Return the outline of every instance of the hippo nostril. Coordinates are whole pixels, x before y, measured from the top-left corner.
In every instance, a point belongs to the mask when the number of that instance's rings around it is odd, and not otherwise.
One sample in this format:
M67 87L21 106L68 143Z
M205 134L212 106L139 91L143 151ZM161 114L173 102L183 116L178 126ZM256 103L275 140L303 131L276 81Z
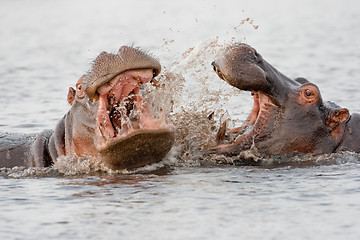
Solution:
M255 61L259 63L260 61L261 63L261 57L255 49L253 49L254 59Z
M211 65L213 66L213 69L216 73L217 69L217 68L214 61L213 63L212 61Z
M212 62L213 69L216 73L221 79L225 80L223 75L218 67L215 62Z

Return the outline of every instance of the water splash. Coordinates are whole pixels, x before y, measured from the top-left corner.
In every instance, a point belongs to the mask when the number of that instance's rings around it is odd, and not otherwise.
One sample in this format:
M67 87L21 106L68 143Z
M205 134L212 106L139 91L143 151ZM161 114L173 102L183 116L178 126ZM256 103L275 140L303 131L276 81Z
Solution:
M143 92L144 102L150 103L148 107L154 118L167 119L175 126L176 134L175 145L163 161L131 171L125 170L113 170L109 168L97 157L60 157L52 168L32 168L28 169L15 167L11 169L0 168L0 176L14 178L46 176L73 176L99 174L116 175L149 172L168 166L198 166L205 162L212 164L251 165L269 168L287 166L301 167L334 164L353 163L359 163L360 155L355 153L336 153L313 156L309 154L300 155L266 156L258 152L255 147L246 151L241 152L238 156L229 157L224 155L208 154L208 149L216 145L216 134L221 122L228 121L234 126L245 120L251 108L251 98L241 91L230 86L218 78L212 69L211 63L222 50L227 46L234 43L235 39L224 41L216 39L203 42L183 53L180 59L168 67L164 67L163 71L157 78L155 83L144 85ZM126 123L130 119L121 119Z
M164 88L166 97L171 99L171 111L169 116L176 129L176 139L175 148L177 152L176 158L183 164L194 164L207 159L207 149L216 145L216 133L218 126L218 120L225 112L225 106L228 105L229 100L241 95L241 91L233 88L217 77L212 68L211 63L222 50L228 45L236 40L222 41L215 37L215 39L199 43L198 45L185 51L179 60L175 62L172 66L165 68L160 78Z

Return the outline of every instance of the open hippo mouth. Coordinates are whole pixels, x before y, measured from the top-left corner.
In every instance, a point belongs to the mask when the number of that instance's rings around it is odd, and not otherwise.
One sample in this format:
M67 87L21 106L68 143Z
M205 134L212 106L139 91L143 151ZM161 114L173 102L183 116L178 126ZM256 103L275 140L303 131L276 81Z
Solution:
M116 76L116 77L102 85L97 89L98 99L98 106L96 116L96 127L95 132L97 136L97 142L96 146L103 159L112 165L118 165L118 159L128 159L132 167L144 165L144 162L156 162L164 156L170 149L174 140L173 127L167 123L165 116L161 108L153 108L154 103L146 102L143 96L141 87L153 80L154 73L154 69L136 69L126 71ZM137 166L136 162L140 163Z
M255 49L248 45L240 43L229 46L221 56L211 64L218 76L229 84L239 89L251 92L255 101L253 107L243 126L230 130L230 132L239 134L234 141L228 144L221 144L214 148L214 152L235 155L254 146L261 152L267 154L308 153L318 154L337 151L343 140L345 124L349 119L349 110L341 108L332 102L323 102L318 87L303 78L290 79L281 73L266 61L262 57ZM219 133L226 132L222 129Z
M251 110L245 121L242 126L231 129L229 133L237 135L236 142L241 144L240 148L238 148L234 154L241 150L249 149L256 140L256 138L261 138L261 137L271 125L270 122L272 120L272 116L279 111L279 107L267 94L260 90L251 89L251 87L248 87L240 90L250 91L253 98L253 105ZM221 71L219 66L214 62L212 64L214 70L220 78L231 84L232 79L227 79Z
M91 116L81 124L83 130L76 130L75 148L79 145L77 155L89 153L100 158L114 169L135 168L160 161L170 150L174 142L174 130L172 125L166 121L166 112L159 94L155 97L157 93L156 89L149 86L150 82L160 73L161 67L160 63L149 54L137 48L126 46L122 46L117 54L102 52L95 60L90 71L78 81L76 93L77 97L77 103L81 105L81 111L91 111ZM88 139L89 144L94 133L93 147L85 147L84 139Z
M245 44L236 44L226 49L224 55L212 63L213 68L219 77L231 85L242 90L251 92L253 99L253 107L242 126L230 130L229 133L234 134L237 136L233 144L219 145L218 152L225 152L231 155L237 154L242 150L250 149L255 143L259 146L266 137L274 131L276 120L280 114L281 106L282 96L277 95L275 89L279 83L271 82L267 73L270 70L261 56L255 49ZM221 139L221 136L216 137Z
M99 95L99 101L96 119L97 119L97 127L102 137L106 140L112 140L127 134L129 131L141 128L159 128L156 122L151 119L147 119L149 114L145 112L147 110L140 93L140 88L143 84L151 81L153 77L153 69L141 69L137 70L130 70L120 74L110 81L101 86L96 90Z

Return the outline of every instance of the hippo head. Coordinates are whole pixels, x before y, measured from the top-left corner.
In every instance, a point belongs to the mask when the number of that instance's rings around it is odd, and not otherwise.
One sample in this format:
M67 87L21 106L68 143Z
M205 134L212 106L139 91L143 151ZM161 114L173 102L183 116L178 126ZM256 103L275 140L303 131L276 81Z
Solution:
M154 103L144 99L143 85L148 84L161 72L161 64L151 56L140 49L128 46L122 46L117 54L103 52L95 59L89 72L82 76L76 84L76 89L70 88L67 101L71 104L71 109L64 119L65 138L64 155L73 154L78 156L89 155L98 157L114 169L133 168L160 161L171 148L174 141L174 135L173 126L166 121L166 117L162 110L153 108Z
M218 76L229 84L239 89L251 92L254 100L254 106L244 125L229 132L239 134L233 143L219 145L214 148L215 152L233 155L254 146L261 152L266 154L309 153L317 154L334 152L338 148L342 141L346 124L350 117L349 111L330 102L324 102L317 86L303 78L289 79L264 60L260 54L249 45L239 43L228 47L220 57L212 63L214 69Z

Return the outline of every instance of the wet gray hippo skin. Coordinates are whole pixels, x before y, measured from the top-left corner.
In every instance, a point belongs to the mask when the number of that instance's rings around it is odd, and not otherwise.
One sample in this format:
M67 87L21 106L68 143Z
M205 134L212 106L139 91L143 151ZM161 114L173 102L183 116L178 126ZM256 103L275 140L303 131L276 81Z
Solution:
M255 49L248 45L239 43L226 48L219 58L212 63L214 69L220 78L236 88L247 91L251 91L254 99L254 106L243 126L228 131L238 135L233 142L218 145L211 151L231 155L237 155L242 151L255 147L262 153L272 155L294 153L304 153L319 154L346 151L360 152L360 115L356 113L351 115L348 110L331 102L323 101L317 86L303 78L291 79L282 74L266 61L262 57Z
M76 84L76 90L70 87L68 95L68 101L71 107L67 114L59 121L54 131L46 130L37 135L0 134L0 167L11 167L18 166L33 167L44 167L51 166L59 156L93 156L98 157L106 164L114 169L131 169L160 161L172 147L174 140L173 126L167 123L165 116L153 113L148 102L143 98L141 86L148 83L160 73L161 67L159 62L151 56L137 48L122 46L117 54L103 52L95 59L89 72L82 76Z

